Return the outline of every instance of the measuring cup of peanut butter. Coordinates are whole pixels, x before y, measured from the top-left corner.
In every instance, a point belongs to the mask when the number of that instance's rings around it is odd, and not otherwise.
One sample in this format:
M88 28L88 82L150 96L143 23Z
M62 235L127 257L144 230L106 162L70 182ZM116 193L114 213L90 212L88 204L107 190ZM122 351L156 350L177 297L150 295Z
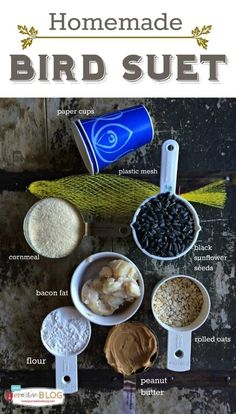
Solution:
M159 347L158 340L154 332L146 325L140 322L126 322L111 328L108 334L105 345L104 350L108 364L117 372L118 372L124 376L123 383L123 397L122 414L135 414L136 406L136 375L147 371L153 364L159 352Z

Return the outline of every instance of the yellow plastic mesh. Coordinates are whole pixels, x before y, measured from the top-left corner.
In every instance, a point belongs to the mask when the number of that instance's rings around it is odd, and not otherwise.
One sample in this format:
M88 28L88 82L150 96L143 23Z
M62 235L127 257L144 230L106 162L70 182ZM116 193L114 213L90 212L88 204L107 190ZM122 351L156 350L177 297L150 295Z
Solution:
M194 191L189 192L184 194L182 194L182 197L186 199L190 202L195 202L218 208L224 208L226 201L227 196L225 182L224 180L218 180L216 181L211 183Z
M159 187L141 180L108 174L86 175L79 175L71 176L51 181L37 181L30 184L29 189L30 192L40 198L52 196L64 198L78 207L82 213L90 213L98 215L132 216L139 205L147 198L159 193ZM211 206L223 208L226 200L226 192L223 180L219 180L199 189L183 195L188 201L197 202Z

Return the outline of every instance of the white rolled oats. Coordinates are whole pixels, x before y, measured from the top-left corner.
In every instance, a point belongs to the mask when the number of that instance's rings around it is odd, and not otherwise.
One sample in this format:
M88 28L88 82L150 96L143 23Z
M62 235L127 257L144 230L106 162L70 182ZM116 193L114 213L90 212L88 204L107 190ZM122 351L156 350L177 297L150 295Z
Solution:
M182 327L190 325L199 315L203 304L203 296L198 286L191 279L183 277L176 277L176 278L167 280L157 290L153 299L153 308L156 315L163 323L173 327Z

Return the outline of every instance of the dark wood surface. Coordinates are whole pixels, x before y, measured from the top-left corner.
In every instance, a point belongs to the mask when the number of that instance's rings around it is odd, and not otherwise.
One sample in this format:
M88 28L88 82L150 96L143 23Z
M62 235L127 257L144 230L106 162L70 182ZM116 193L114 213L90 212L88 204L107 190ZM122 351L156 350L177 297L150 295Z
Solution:
M160 346L159 356L153 369L141 375L149 378L164 377L168 378L165 394L165 402L149 397L138 396L138 414L142 412L142 406L151 413L169 413L171 407L175 407L173 413L221 413L227 414L236 412L235 391L235 322L236 318L235 287L236 192L235 187L236 157L236 100L200 99L60 99L0 100L0 137L1 141L0 162L0 201L1 205L0 228L1 259L0 264L0 290L1 294L0 311L0 384L3 391L15 382L25 386L54 386L54 358L44 348L40 340L39 331L42 320L48 312L59 306L71 304L70 297L38 298L34 289L45 290L69 289L71 276L76 266L86 257L95 252L112 250L127 255L141 270L145 283L145 300L133 319L147 323L157 334ZM214 261L212 272L194 270L196 252L192 251L181 259L169 263L157 262L142 255L131 238L121 240L117 239L85 238L77 251L67 258L54 261L42 258L37 262L9 261L9 254L31 254L31 250L25 241L22 232L22 221L28 209L37 199L25 190L31 181L42 179L51 179L86 172L71 135L69 124L55 114L58 108L94 108L96 114L108 112L118 108L127 107L143 101L149 109L155 123L155 138L153 144L137 151L105 171L116 175L121 168L156 168L160 171L160 151L162 142L169 138L177 139L180 147L178 186L182 192L192 190L220 178L225 179L227 191L227 202L224 210L195 204L203 227L198 244L213 246L212 254L228 256L226 261ZM210 316L204 325L193 334L191 371L183 374L172 373L166 369L166 355L167 343L166 333L155 321L152 315L150 301L152 291L156 283L164 276L179 273L192 275L204 283L209 292L212 303ZM103 355L103 347L109 328L93 325L92 339L87 349L79 358L79 405L74 396L67 396L65 411L57 407L57 413L106 413L105 407L115 411L119 400L118 393L122 386L122 377L110 370ZM199 343L194 340L200 336L213 337L231 337L231 343ZM29 356L36 358L46 358L45 366L28 366L25 359ZM144 180L159 184L159 174L151 176L139 176ZM2 411L8 413L10 408L3 402ZM182 410L185 402L186 411Z
M141 381L152 378L153 380L167 378L166 384L158 383L155 384L154 388L159 389L167 389L171 387L186 387L186 383L190 387L194 388L199 386L199 379L201 379L201 387L210 387L214 388L218 387L223 388L225 387L236 388L236 374L234 370L193 370L183 373L172 372L164 369L152 368L149 371L142 374L138 374L136 377L137 388L152 388L148 382ZM0 370L1 382L1 387L4 389L9 389L12 384L21 384L22 387L28 387L29 385L33 387L46 387L53 388L55 384L54 371L52 370L36 370L32 371L26 370L16 371ZM96 369L96 375L94 374L94 370L78 369L79 384L79 388L85 388L109 390L120 390L123 386L123 376L110 369Z

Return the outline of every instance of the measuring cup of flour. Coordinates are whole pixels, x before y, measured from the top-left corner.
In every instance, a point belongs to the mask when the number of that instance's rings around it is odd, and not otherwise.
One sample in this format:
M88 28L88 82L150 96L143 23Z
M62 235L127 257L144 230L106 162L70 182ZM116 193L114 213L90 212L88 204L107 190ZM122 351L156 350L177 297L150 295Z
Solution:
M63 390L64 393L68 394L73 393L78 391L77 355L83 352L89 343L91 335L91 323L85 318L73 307L62 307L54 310L47 315L42 324L41 329L41 339L43 344L48 351L55 356L56 368L56 388Z
M80 243L85 236L118 237L127 237L130 233L130 227L127 225L117 225L106 223L102 223L94 224L86 223L80 211L70 203L62 198L52 197L48 197L37 202L30 208L25 217L23 225L24 236L28 244L34 251L42 256L49 258L61 258L71 254Z
M135 212L131 226L134 240L136 244L143 253L152 258L165 261L169 260L178 259L190 251L196 242L201 229L197 213L191 204L181 197L175 194L176 187L179 147L178 143L173 140L166 140L162 146L162 150L160 180L160 194L150 197L143 202Z
M152 299L152 311L155 318L160 325L168 331L167 367L170 370L181 372L190 370L191 360L191 340L192 332L200 327L206 320L209 314L211 305L209 295L204 285L193 277L184 275L166 277L160 281L153 290Z

